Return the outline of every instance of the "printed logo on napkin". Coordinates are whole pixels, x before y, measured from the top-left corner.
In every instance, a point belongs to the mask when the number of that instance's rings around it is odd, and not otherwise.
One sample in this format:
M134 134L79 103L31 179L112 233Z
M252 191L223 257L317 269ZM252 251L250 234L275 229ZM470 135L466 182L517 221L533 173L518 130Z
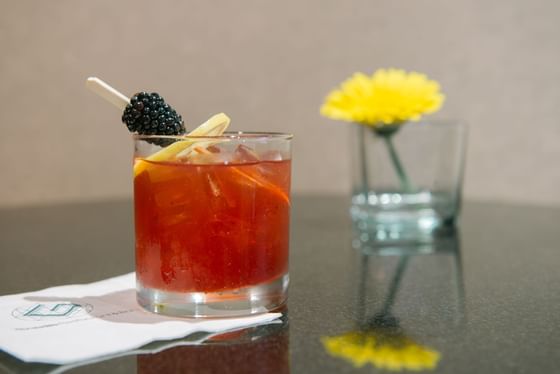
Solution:
M60 302L58 303L38 303L30 306L28 305L13 309L12 316L20 320L43 321L67 320L73 318L85 316L93 310L93 306L90 304L79 304L71 302Z

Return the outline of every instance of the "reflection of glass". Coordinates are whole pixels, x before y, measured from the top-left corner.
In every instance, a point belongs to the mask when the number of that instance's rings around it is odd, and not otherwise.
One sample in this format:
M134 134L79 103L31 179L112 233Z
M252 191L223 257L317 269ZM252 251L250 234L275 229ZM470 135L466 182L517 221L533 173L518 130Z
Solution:
M135 136L134 184L136 240L136 268L139 303L148 310L164 314L186 316L231 316L258 313L277 308L285 302L288 279L288 266L291 156L290 146L291 136L280 134L232 134L216 137L169 137Z
M289 356L289 331L287 322L262 326L215 336L201 344L193 345L179 345L154 354L145 354L137 357L137 373L141 374L156 373L248 373L273 373L286 374L290 373Z
M430 248L418 248L414 246L393 247L390 252L368 251L355 253L359 259L356 284L357 296L355 315L357 329L340 335L324 338L323 343L327 352L336 357L342 358L357 366L372 365L378 368L390 370L422 370L435 369L443 355L437 348L437 338L451 333L462 325L464 318L464 292L458 234L450 231L447 235L434 237Z

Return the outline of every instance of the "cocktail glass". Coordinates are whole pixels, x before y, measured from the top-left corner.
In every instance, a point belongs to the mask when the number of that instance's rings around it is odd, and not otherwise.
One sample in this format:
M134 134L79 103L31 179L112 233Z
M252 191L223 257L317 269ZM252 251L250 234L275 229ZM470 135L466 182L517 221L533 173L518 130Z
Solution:
M137 295L138 303L149 311L169 315L192 317L221 317L249 315L279 309L286 301L289 278L288 271L291 162L291 135L276 133L228 133L214 137L164 136L134 136L134 189Z

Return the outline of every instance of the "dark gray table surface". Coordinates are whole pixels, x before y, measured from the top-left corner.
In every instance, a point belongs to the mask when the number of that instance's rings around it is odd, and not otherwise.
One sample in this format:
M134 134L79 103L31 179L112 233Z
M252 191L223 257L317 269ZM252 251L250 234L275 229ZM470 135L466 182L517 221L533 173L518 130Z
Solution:
M394 247L406 254L382 255L364 252L352 248L365 239L352 226L348 216L348 199L341 197L300 197L293 198L290 273L291 281L288 308L284 313L283 324L253 328L214 339L202 345L173 347L156 354L131 355L73 368L68 372L153 373L176 372L211 373L305 373L388 372L368 362L361 366L350 358L359 355L370 336L395 349L409 345L432 357L433 373L560 373L560 208L474 202L465 202L458 232L445 234L431 245ZM71 283L86 283L133 271L133 241L132 206L130 201L106 201L0 210L0 296ZM0 351L0 372L49 372L60 368L50 365L26 364ZM339 356L328 353L325 343L350 340L353 335L355 344ZM370 350L370 359L380 364L384 358ZM418 355L403 358L419 361Z

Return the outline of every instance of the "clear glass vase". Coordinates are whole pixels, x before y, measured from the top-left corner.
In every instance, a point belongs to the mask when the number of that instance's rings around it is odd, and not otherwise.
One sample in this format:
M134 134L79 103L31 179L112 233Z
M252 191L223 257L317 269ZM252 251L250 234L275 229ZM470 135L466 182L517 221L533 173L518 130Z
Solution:
M404 241L421 242L430 241L435 232L454 226L459 215L463 177L466 129L461 122L419 122L400 125L396 131L377 131L370 127L356 125L353 148L353 175L351 216L358 229L365 232L375 240L400 242Z

